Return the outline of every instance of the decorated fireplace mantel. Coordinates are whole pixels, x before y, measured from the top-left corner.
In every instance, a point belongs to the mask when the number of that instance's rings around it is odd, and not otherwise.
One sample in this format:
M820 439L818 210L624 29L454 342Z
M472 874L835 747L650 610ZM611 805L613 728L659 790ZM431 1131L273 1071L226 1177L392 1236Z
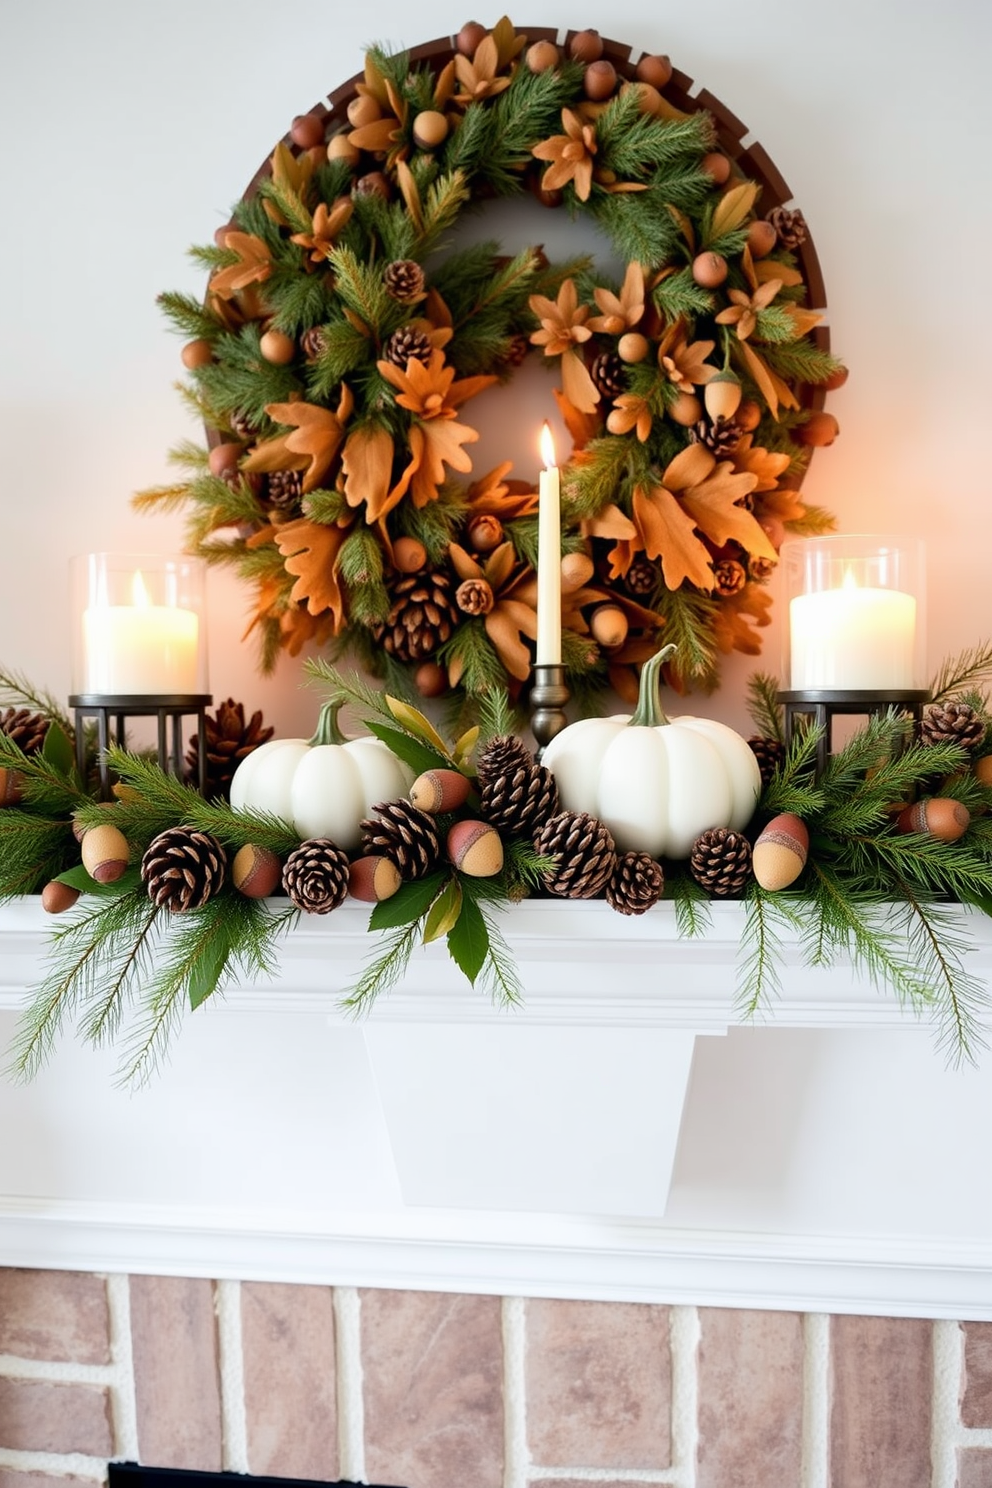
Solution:
M18 1265L336 1281L367 1285L674 1300L992 1318L992 1209L986 1195L987 1069L948 1070L926 1025L844 967L814 971L787 947L773 1024L741 1030L733 1010L742 910L732 903L712 905L712 929L702 941L679 939L670 905L627 922L600 903L533 902L509 910L504 925L527 993L523 1007L500 1010L466 986L441 946L419 951L405 980L357 1023L339 1004L370 952L366 907L348 902L328 921L305 920L283 940L277 976L215 998L185 1022L167 1065L135 1095L113 1089L113 1056L66 1043L32 1084L0 1084L0 1263ZM47 918L33 897L0 908L0 1028L5 1039L44 956ZM975 974L992 983L992 927L987 917L962 910Z

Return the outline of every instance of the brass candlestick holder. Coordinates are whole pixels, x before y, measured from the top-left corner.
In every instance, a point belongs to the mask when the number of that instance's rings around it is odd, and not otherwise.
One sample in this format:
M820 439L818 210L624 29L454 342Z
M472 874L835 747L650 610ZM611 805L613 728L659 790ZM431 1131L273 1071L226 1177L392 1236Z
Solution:
M544 750L554 737L565 728L569 721L565 709L571 694L566 682L564 665L559 664L538 664L533 667L533 682L529 698L531 730L538 745L536 757L539 761Z

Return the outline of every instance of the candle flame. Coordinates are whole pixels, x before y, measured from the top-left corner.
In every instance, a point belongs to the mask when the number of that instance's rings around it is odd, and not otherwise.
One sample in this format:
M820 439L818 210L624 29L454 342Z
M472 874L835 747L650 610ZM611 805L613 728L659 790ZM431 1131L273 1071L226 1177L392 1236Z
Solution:
M135 607L146 610L150 605L150 598L140 570L135 570L132 582L132 600Z
M540 440L541 455L546 467L550 469L556 465L556 455L553 437L549 423L545 421L543 425Z

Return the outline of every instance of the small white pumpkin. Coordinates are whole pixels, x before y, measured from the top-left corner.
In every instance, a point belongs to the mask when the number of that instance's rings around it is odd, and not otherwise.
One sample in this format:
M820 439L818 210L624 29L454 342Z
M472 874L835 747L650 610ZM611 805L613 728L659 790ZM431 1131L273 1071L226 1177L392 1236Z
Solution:
M760 771L753 751L742 736L718 721L688 716L667 719L660 702L660 667L676 647L669 644L642 666L638 705L635 714L583 719L566 727L547 744L541 762L554 774L563 808L593 814L609 828L620 851L643 851L655 857L688 858L697 835L715 826L743 830L753 814L761 789Z
M370 815L375 804L407 795L414 774L381 740L364 736L346 741L336 724L341 702L335 698L322 706L315 734L311 739L273 739L255 749L238 765L232 780L230 798L232 809L272 814L291 824L303 839L329 838L348 853L361 846L360 820Z

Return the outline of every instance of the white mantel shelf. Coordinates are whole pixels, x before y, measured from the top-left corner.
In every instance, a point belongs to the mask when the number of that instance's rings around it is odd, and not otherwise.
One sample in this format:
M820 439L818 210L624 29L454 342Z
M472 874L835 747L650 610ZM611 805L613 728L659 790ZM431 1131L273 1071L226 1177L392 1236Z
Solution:
M846 966L810 970L787 937L780 993L760 1024L741 1033L734 1005L743 917L740 905L715 903L705 938L680 939L670 905L627 919L598 904L535 902L514 907L501 920L526 992L523 1007L499 1008L466 984L440 944L415 952L408 976L357 1023L340 1005L373 950L367 907L350 901L326 919L305 919L279 942L279 969L270 982L234 987L185 1020L170 1062L146 1090L130 1096L113 1088L113 1056L63 1041L50 1067L29 1087L0 1082L0 1264L337 1281L356 1284L992 1318L992 1196L984 1195L992 1101L986 1061L977 1070L947 1071L931 1031ZM31 898L0 908L0 1033L6 1043L28 988L37 984L53 922ZM992 987L992 920L962 910L972 972Z

